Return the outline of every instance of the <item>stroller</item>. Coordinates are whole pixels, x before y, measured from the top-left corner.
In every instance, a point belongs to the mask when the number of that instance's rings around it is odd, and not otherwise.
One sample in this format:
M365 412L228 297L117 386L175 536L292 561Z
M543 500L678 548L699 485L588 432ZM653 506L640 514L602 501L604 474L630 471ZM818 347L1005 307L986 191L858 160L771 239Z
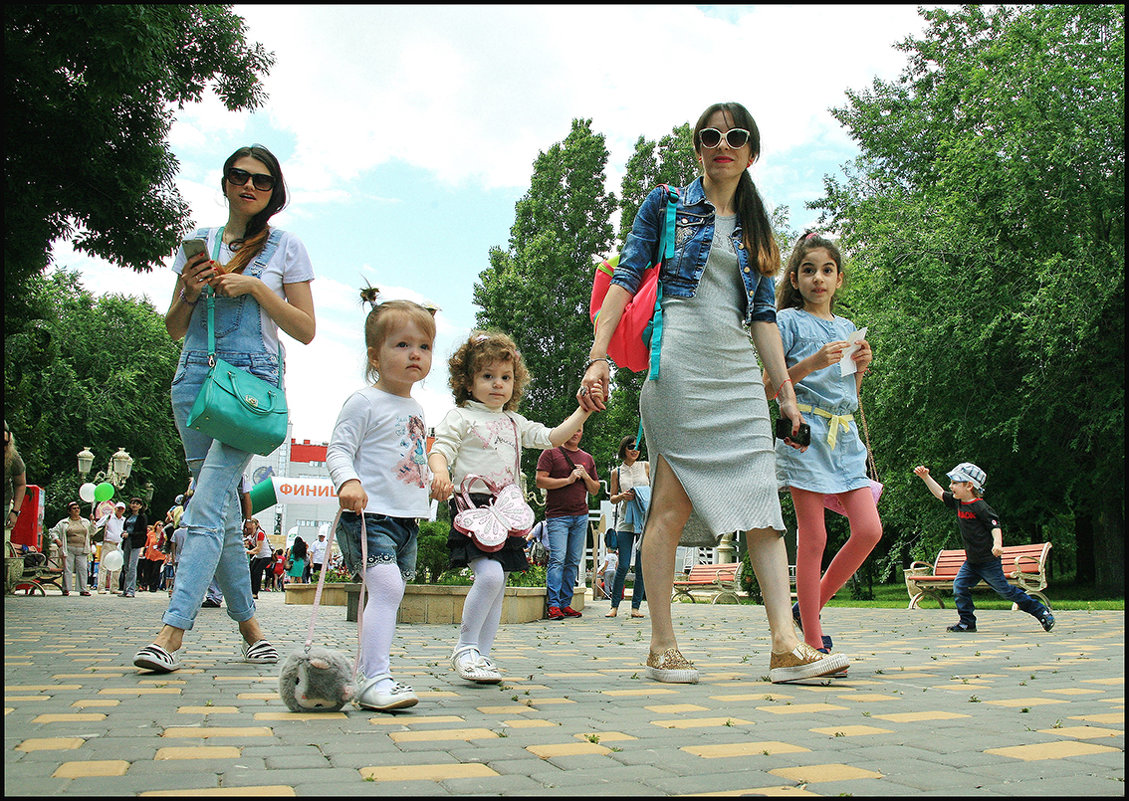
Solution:
M8 555L9 569L7 580L12 594L36 595L46 596L45 586L50 585L61 591L64 572L63 560L60 554L48 555L32 547L24 545L17 547L8 542ZM21 561L22 571L17 572L11 565L13 561Z

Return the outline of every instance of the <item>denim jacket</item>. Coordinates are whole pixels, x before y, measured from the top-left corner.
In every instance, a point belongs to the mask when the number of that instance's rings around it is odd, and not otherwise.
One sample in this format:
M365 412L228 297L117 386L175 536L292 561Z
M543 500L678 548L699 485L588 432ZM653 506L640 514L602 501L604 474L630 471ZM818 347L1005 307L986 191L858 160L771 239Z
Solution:
M714 233L714 207L705 197L701 177L684 189L679 190L674 256L663 263L660 276L664 296L685 298L694 297L708 257ZM639 288L644 270L653 263L661 227L665 218L666 197L663 188L656 188L650 193L641 206L625 243L611 282L634 294ZM748 325L755 321L776 322L774 282L749 264L739 219L732 238L747 296L744 323Z

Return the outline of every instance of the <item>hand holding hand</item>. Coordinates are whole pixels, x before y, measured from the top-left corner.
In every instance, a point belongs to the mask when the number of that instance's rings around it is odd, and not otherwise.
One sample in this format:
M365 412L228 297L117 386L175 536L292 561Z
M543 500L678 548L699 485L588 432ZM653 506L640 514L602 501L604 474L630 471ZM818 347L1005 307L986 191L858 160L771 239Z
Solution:
M448 473L440 474L436 472L434 474L430 493L431 497L439 501L445 501L449 499L453 493L453 486Z
M610 369L607 361L601 359L592 362L582 377L581 386L577 394L577 401L585 412L602 411L606 408L605 404L608 394L607 390L610 378Z

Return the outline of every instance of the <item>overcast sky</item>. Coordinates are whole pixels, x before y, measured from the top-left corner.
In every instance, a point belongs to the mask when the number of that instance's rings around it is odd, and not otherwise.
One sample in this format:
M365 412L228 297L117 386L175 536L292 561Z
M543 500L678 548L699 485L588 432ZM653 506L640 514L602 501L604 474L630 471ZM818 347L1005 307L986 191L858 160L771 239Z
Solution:
M303 6L237 5L234 10L247 20L250 37L275 53L277 61L266 81L270 100L256 113L228 113L213 95L179 113L169 138L181 167L177 182L199 226L222 225L227 217L219 183L223 160L239 146L261 141L280 158L292 202L271 223L298 234L311 254L317 278L313 283L318 333L309 347L283 337L287 353L287 392L297 440L327 441L344 398L364 384L363 318L357 292L366 280L391 296L430 301L439 306L435 364L429 377L415 392L433 426L453 404L446 383L445 360L474 323L472 289L493 245L507 246L515 202L528 190L533 159L566 136L573 118L586 118L608 139L608 188L618 194L625 165L640 134L655 140L716 102L736 100L751 110L762 133L762 156L751 172L769 207L788 205L798 231L817 217L803 205L822 196L822 178L856 155L853 143L828 112L845 102L845 90L866 90L875 78L894 79L906 62L893 45L925 29L915 6ZM176 275L166 268L144 276L77 254L64 242L54 249L57 265L80 269L91 291L146 295L163 313L172 295Z

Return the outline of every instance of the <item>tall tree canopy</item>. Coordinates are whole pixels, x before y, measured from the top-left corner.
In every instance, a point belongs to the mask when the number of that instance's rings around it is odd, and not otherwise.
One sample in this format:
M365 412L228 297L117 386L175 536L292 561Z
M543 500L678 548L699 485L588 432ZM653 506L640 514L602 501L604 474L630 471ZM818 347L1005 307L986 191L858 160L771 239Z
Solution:
M78 498L77 454L85 446L97 456L93 471L104 469L112 453L123 446L136 460L125 493L137 493L147 481L155 487L154 505L162 512L187 485L188 474L180 441L171 413L170 387L181 346L169 338L162 315L149 302L112 293L95 299L82 285L77 273L61 270L29 278L25 288L32 316L4 338L4 382L5 416L16 437L17 447L26 463L28 482L45 487L48 525L65 515L65 503Z
M1052 539L1064 556L1077 540L1080 579L1095 565L1099 586L1124 585L1124 5L975 6L921 11L929 25L923 37L901 43L909 64L899 79L848 94L848 104L832 111L862 150L841 178L826 178L826 196L814 206L824 210L824 222L841 231L856 282L850 298L857 325L868 325L875 350L874 374L864 385L876 454L889 490L882 503L887 528L927 557L956 532L948 513L923 499L909 471L921 462L940 472L966 459L987 470L989 499L1005 519L1010 540Z
M266 98L261 81L274 59L260 44L247 41L244 21L224 5L133 4L127 5L9 5L4 11L5 291L9 302L18 297L23 282L46 266L53 241L72 237L76 249L137 271L148 271L166 257L189 226L189 211L172 181L178 166L166 140L176 110L201 98L210 85L229 110L259 107Z
M591 120L575 119L567 137L536 157L529 191L517 202L508 248L495 247L489 252L490 264L474 287L474 301L481 309L476 318L478 327L501 329L515 339L532 377L522 405L523 414L552 427L564 420L577 406L575 395L593 335L587 312L591 289L593 256L608 251L612 243L611 215L615 208L615 196L605 191L607 154L604 137L591 131ZM600 423L593 417L590 433L594 436Z

